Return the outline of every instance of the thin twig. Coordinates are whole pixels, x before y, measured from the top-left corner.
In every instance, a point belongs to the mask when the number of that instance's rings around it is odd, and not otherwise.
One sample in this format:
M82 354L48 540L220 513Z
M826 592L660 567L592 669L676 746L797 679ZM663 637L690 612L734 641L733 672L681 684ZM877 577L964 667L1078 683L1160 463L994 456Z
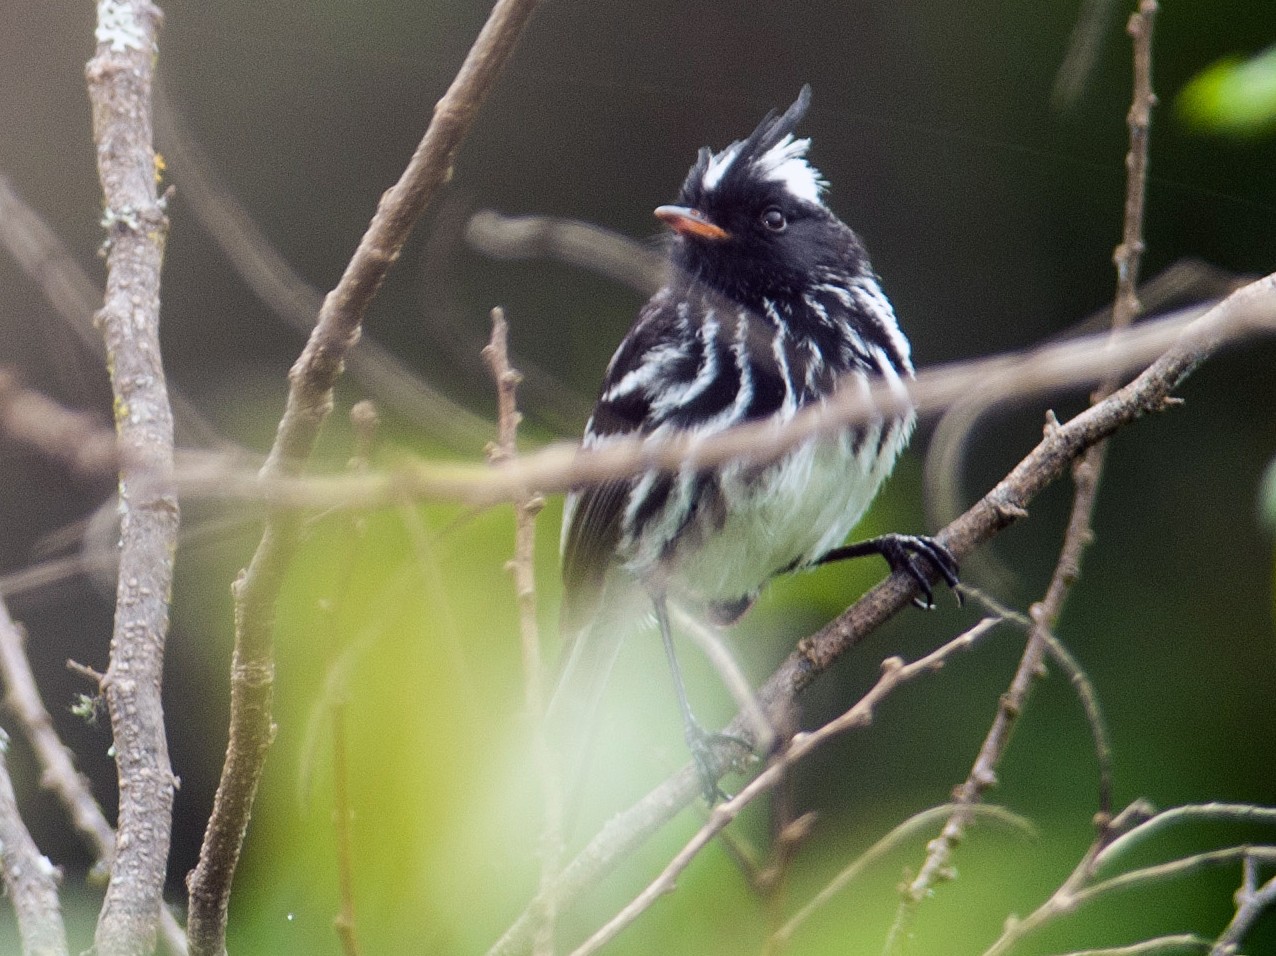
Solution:
M0 729L0 871L5 889L14 906L23 956L66 956L68 950L65 929L61 914L57 886L57 871L53 865L39 850L22 820L5 758L9 737Z
M333 811L340 906L333 924L345 956L360 956L355 910L352 826L353 812L350 800L346 726L347 697L343 680L332 672L348 670L339 659L330 668L329 688L340 687L325 695L330 707L332 739ZM353 470L366 470L370 465L379 418L373 402L365 400L357 403L349 410L356 451L348 465ZM349 592L360 548L365 538L366 526L361 516L351 515L346 518L351 546L344 549L337 590L328 606L327 620L335 633L336 615Z
M563 801L561 775L547 741L545 725L545 702L534 573L535 520L545 504L541 496L527 493L514 500L515 528L515 549L509 568L513 575L518 606L526 707L532 728L534 756L541 784L543 811L541 846L541 870L533 948L534 956L553 956L558 908L554 887L563 854ZM522 417L517 408L516 393L521 376L509 363L508 326L503 309L493 308L491 340L482 353L492 372L498 395L498 440L488 451L491 462L498 465L517 458L517 429Z
M1086 885L1084 867L1078 867L1073 876L1036 910L1024 918L1008 922L1001 936L984 952L983 956L1004 956L1021 940L1053 920L1073 912L1085 904L1114 893L1192 874L1207 869L1251 858L1270 864L1276 862L1276 846L1237 846L1197 854L1129 871L1102 881ZM1080 882L1073 883L1079 874Z
M0 669L5 687L5 703L17 717L31 746L41 770L40 784L54 793L65 809L73 825L91 849L98 864L109 872L115 849L115 834L92 794L88 780L75 769L70 751L58 737L51 717L42 701L24 649L23 634L10 617L4 603L0 600ZM102 675L94 675L96 687Z
M1205 821L1224 821L1234 823L1256 823L1276 825L1276 807L1259 806L1248 804L1218 803L1206 803L1177 806L1160 812L1152 812L1146 804L1141 807L1143 818L1130 828L1114 828L1120 835L1108 842L1094 858L1091 874L1096 874L1138 845L1167 828L1184 822Z
M465 238L473 248L490 257L505 259L548 257L607 277L647 296L653 295L663 283L669 267L668 259L649 247L605 228L569 219L544 216L507 216L493 210L482 210L472 215L466 227Z
M927 857L905 893L894 927L901 928L907 924L907 912L927 897L942 875L950 872L950 858L970 818L965 808L976 803L996 781L997 770L1013 729L1049 650L1048 636L1052 633L1079 573L1084 550L1093 539L1092 520L1107 443L1098 441L1073 467L1074 493L1073 504L1059 557L1043 600L1029 610L1035 625L1008 690L1000 698L997 714L968 776L956 791L958 808L929 847ZM1146 186L1148 123L1155 98L1151 88L1151 28L1157 7L1155 0L1141 0L1139 11L1130 18L1129 31L1134 43L1134 90L1129 116L1130 148L1127 160L1128 175L1122 240L1113 257L1117 270L1117 287L1112 320L1113 331L1128 329L1140 308L1136 293L1142 250L1143 211ZM1105 778L1097 820L1101 830L1109 821L1108 786ZM1092 402L1099 403L1114 391L1115 379L1102 380ZM885 950L890 952L898 936L892 933ZM1059 423L1051 416L1046 430L1057 428Z
M847 731L870 724L879 703L899 686L921 675L940 669L950 656L970 647L999 622L997 618L985 618L968 630L917 661L908 664L896 656L883 661L879 680L849 710L814 731L795 735L784 752L731 799L714 806L706 823L674 857L661 873L631 902L573 952L571 956L589 956L611 940L662 896L674 890L677 879L699 852L751 802L783 781L792 767L824 743Z
M1148 956L1152 954L1190 950L1204 951L1210 947L1210 941L1193 934L1177 934L1153 938L1125 946L1109 947L1072 951L1058 956Z
M105 360L104 345L93 318L102 298L101 288L86 272L47 221L19 195L8 178L0 173L0 244L41 291L48 303L88 353L99 360ZM189 443L227 449L233 446L189 400L170 385L170 397L177 420L178 430Z
M1243 865L1244 876L1242 885L1236 895L1237 908L1231 921L1210 948L1210 956L1235 956L1247 932L1266 908L1276 905L1276 876L1259 886L1257 882L1258 858L1252 855L1245 857Z
M322 293L304 281L281 255L223 183L218 181L212 166L160 84L156 93L156 128L171 176L179 189L184 208L191 208L201 225L254 295L284 321L306 335L313 329L322 304ZM452 400L415 374L402 360L367 335L362 337L346 358L347 371L380 405L399 414L459 451L477 452L490 428L490 424Z
M1218 347L1232 315L1258 316L1260 309L1276 308L1276 274L1240 289L1190 328L1177 345L1142 372L1134 381L1050 432L1019 464L977 503L936 536L960 560L1026 514L1026 507L1034 497L1056 480L1085 449L1147 413L1160 409L1183 380ZM785 712L793 699L850 650L911 602L917 592L915 584L906 575L892 575L818 632L805 639L762 686L757 695L768 715ZM632 806L613 817L563 871L557 886L560 905L567 905L611 870L702 792L696 770L688 764ZM530 922L526 910L489 950L489 956L507 956L528 951ZM738 747L715 747L715 766L724 770L740 755ZM747 737L748 727L739 717L729 725L726 732Z
M788 941L798 928L871 865L914 834L948 817L955 808L953 804L944 804L921 811L898 825L856 858L841 871L778 930L773 934L773 938L783 943ZM976 818L986 818L1005 823L1031 834L1037 832L1030 821L996 805L979 805L973 808Z
M496 82L538 0L498 0L451 86L435 107L433 118L399 181L385 195L336 288L326 296L316 325L291 373L288 398L263 475L295 475L310 456L321 426L331 411L333 389L346 355L358 339L369 306L426 205L449 176L458 151L483 101ZM189 875L190 912L189 933L193 952L200 956L222 956L231 887L272 733L273 629L276 603L286 569L298 543L299 517L279 510L268 517L263 536L251 562L234 584L236 630L232 682L231 723L226 759L196 868Z
M359 956L360 951L357 934L354 904L353 857L351 831L352 812L348 789L347 745L345 723L346 702L341 698L333 703L331 710L333 742L333 808L337 850L340 908L333 924L345 956Z
M92 794L88 780L75 769L70 751L57 735L52 719L44 705L24 649L23 631L10 617L4 601L0 598L0 675L5 687L5 703L17 718L39 766L41 786L52 791L66 811L73 825L95 857L95 868L108 873L115 850L115 833ZM160 917L160 936L167 951L175 956L186 956L185 933L167 907L162 907ZM104 676L86 668L94 687L99 687Z
M98 0L95 54L86 67L107 235L107 278L104 305L95 318L103 333L115 402L115 423L121 451L120 483L121 545L114 632L103 688L111 720L119 785L119 806L115 859L95 935L98 956L145 953L154 949L168 859L175 780L168 755L161 696L163 661L179 514L173 479L173 421L162 364L159 335L160 276L168 225L164 202L158 195L151 122L151 94L161 13L150 0Z

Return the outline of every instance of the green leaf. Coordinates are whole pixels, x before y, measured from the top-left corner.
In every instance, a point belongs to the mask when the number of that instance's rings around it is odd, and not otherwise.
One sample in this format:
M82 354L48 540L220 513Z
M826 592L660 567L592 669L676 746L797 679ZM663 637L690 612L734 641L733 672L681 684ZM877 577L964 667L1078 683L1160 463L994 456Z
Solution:
M1180 117L1189 125L1203 132L1238 137L1254 137L1276 132L1276 45L1248 59L1233 56L1217 61L1192 78L1178 96L1176 105Z

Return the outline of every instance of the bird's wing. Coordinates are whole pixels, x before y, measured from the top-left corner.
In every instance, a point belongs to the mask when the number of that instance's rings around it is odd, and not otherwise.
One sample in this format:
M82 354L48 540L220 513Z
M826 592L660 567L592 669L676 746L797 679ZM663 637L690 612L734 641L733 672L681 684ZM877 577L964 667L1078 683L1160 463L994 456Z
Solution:
M569 642L598 611L598 602L620 540L622 520L634 478L621 478L572 491L566 504L562 539L564 599L560 630ZM585 448L597 448L612 440L648 434L654 425L648 387L658 376L663 353L659 348L675 315L668 289L660 291L649 301L613 356L585 431Z

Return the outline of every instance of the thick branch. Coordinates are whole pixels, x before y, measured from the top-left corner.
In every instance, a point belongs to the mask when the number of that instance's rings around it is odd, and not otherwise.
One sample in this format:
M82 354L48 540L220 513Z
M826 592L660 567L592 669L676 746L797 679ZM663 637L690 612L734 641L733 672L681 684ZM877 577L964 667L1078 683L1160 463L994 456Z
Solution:
M294 475L309 457L321 425L331 410L333 388L349 349L357 342L367 309L426 205L451 172L453 160L482 102L491 90L536 4L536 0L499 0L451 86L435 108L434 116L400 180L382 196L378 209L336 288L325 298L316 326L291 372L288 399L263 475ZM205 956L222 956L231 886L265 758L272 737L273 639L275 604L298 537L299 516L281 511L271 515L250 565L235 582L235 645L232 669L231 725L226 759L198 864L188 878L190 901L189 933L193 952Z
M154 948L169 848L174 781L168 755L160 691L179 512L172 479L173 425L159 344L160 274L168 225L162 200L158 197L151 125L151 93L161 13L149 0L98 0L96 52L86 69L100 179L103 186L108 270L104 304L96 319L103 333L115 399L115 420L120 449L121 546L115 622L109 666L102 685L111 719L119 784L119 809L115 858L94 942L99 956L150 953Z
M999 483L963 515L948 525L937 537L960 560L1021 517L1031 500L1066 471L1072 461L1089 447L1151 411L1160 409L1178 385L1220 345L1222 331L1237 317L1276 305L1276 274L1241 289L1185 331L1178 346L1162 356L1127 386L1046 434L1041 442ZM770 713L783 713L787 700L801 692L841 657L908 604L918 591L907 575L893 575L867 593L842 615L802 642L762 687L757 696ZM602 878L702 792L696 771L688 764L629 809L614 817L564 870L557 887L559 903L565 906ZM529 951L531 921L526 911L489 951L489 956L506 956ZM718 767L725 770L740 753L725 746L718 749ZM748 724L738 716L726 729L729 734L748 735Z

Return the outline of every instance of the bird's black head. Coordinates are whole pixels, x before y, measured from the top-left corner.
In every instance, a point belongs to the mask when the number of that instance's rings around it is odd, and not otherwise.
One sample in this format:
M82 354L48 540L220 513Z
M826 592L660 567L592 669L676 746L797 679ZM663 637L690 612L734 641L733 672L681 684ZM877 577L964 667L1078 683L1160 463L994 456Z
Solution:
M806 159L809 139L794 139L794 129L809 107L810 89L808 85L783 115L768 114L748 138L734 143L716 154L702 148L680 191L677 206L661 206L655 213L675 230L674 263L693 280L706 283L737 302L757 307L763 299L781 300L799 297L810 284L834 276L856 276L869 269L860 240L824 204L822 196L826 183Z

